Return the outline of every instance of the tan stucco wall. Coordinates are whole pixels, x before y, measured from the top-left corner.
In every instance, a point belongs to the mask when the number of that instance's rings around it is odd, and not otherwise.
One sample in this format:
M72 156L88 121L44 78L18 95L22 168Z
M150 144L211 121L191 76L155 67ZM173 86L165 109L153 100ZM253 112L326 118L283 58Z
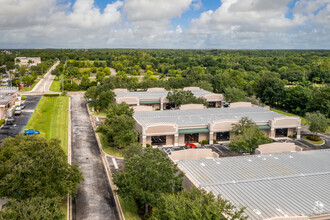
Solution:
M161 125L151 125L145 128L144 133L146 135L166 135L168 133L173 134L177 133L177 128L175 124L163 124Z
M273 143L272 143L260 145L259 146L256 150L256 154L262 154L279 153L296 151L302 151L302 148L298 146L293 143L283 143L275 142Z
M164 88L156 87L152 88L148 88L147 91L148 92L153 92L162 91L166 91Z
M294 135L296 132L296 128L288 128L288 136Z
M117 97L116 100L117 104L118 102L119 104L124 102L128 104L129 105L139 105L139 98L137 97Z
M218 158L219 156L218 154L212 151L212 149L186 149L188 150L184 150L176 151L172 152L170 156L172 160L176 161L179 160L188 160L201 159L214 158Z
M201 88L199 87L185 87L184 86L183 91L189 91L187 90L192 91L201 90Z
M206 107L202 104L186 104L182 105L178 108L181 110L197 109L205 109Z
M179 134L179 146L181 146L185 145L185 135L183 134Z
M234 103L230 103L230 108L237 108L248 107L252 107L252 103L248 102L232 102Z
M285 116L281 117L275 117L271 122L271 127L274 128L290 128L295 127L293 128L300 127L301 125L301 119L298 117Z
M153 104L152 107L154 110L159 109L160 109L160 104Z
M238 123L238 120L218 120L220 121L215 121L209 125L209 127L210 131L217 132L217 131L221 132L226 131L230 131L232 127L232 124Z
M6 107L0 107L0 119L5 119L6 118L6 114L5 116L6 112Z
M270 130L261 130L265 135L266 137L270 137Z
M134 111L134 112L145 111L154 111L154 108L151 106L139 105L141 106L132 106L132 107Z
M129 91L127 89L119 88L115 89L112 91L115 93L126 93Z
M199 133L199 142L205 140L209 140L209 133Z
M166 138L166 145L171 146L175 145L174 144L174 135L167 135Z

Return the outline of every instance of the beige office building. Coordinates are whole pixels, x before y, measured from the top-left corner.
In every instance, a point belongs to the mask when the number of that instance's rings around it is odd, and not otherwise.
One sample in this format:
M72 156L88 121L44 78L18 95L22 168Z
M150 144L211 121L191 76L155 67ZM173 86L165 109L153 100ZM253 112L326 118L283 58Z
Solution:
M215 140L218 142L228 142L230 139L230 132L233 123L237 123L243 117L247 117L254 121L261 130L269 137L275 139L282 139L297 133L297 138L300 138L301 121L299 117L291 117L257 107L243 107L241 108L217 108L195 109L164 111L136 111L133 116L136 122L136 130L140 133L139 140L144 147L148 144L155 146L159 145L166 146L182 146L186 143L197 143L204 140L208 140L211 145Z
M164 110L169 108L168 104L169 102L166 97L169 91L167 91L163 88L150 88L146 91L140 92L130 92L126 89L115 89L114 91L116 94L116 103L120 103L124 102L132 106L151 106L153 110ZM198 87L186 87L182 90L188 90L193 93L195 97L199 97L203 98L207 101L208 107L220 107L223 105L224 99L222 94L217 94L203 90Z
M24 66L36 66L36 65L41 63L41 58L39 57L16 57L15 60L15 65Z

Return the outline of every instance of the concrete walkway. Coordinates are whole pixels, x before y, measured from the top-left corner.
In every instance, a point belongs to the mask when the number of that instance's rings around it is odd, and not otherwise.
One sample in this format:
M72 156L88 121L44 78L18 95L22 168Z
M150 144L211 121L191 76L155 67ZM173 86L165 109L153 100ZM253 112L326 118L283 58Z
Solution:
M105 219L119 219L118 213L112 193L102 161L101 156L89 117L87 110L85 101L82 94L73 94L70 96L71 100L71 108L72 144L72 150L73 164L79 164L80 169L83 173L84 181L79 187L77 197L74 199L72 208L73 212L72 217L77 220L84 219L102 220Z

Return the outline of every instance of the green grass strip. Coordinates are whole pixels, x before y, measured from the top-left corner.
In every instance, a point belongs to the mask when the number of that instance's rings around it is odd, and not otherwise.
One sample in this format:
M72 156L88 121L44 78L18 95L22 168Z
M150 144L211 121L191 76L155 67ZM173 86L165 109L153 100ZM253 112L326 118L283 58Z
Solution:
M68 154L68 124L69 110L68 112L69 106L69 97L63 96L57 97L42 97L39 102L26 127L26 129L32 129L39 130L41 135L42 135L48 139L57 138L61 140L61 144L63 149L66 154Z

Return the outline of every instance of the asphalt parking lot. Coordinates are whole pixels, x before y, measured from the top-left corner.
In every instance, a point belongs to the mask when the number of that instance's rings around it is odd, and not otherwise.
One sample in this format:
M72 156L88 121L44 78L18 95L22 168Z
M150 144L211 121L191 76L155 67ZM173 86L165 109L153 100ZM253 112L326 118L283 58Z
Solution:
M27 96L25 103L25 107L26 106L22 111L21 115L17 116L14 116L15 120L15 121L14 125L8 125L12 128L7 130L1 129L0 130L0 140L10 136L14 136L18 134L23 132L26 126L36 107L39 101L42 96Z

